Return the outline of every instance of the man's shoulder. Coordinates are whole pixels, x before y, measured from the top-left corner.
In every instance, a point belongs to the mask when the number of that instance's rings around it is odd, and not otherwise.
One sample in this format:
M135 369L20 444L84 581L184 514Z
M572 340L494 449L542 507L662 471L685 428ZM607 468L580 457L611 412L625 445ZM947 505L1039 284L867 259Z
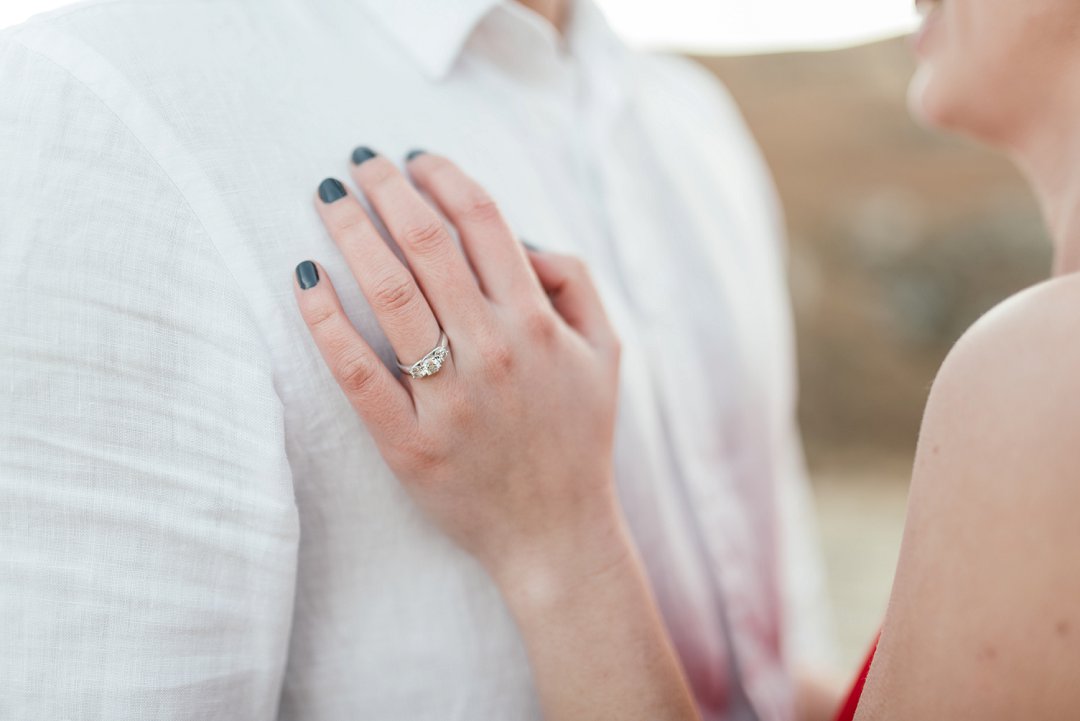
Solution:
M185 12L194 22L205 21L205 12L211 12L212 3L195 1L184 5L185 0L84 0L33 15L23 22L0 30L0 94L22 99L7 109L4 121L25 127L45 122L57 127L63 124L76 124L82 108L105 108L107 114L119 115L116 105L143 94L156 83L157 71L150 71L151 59L161 67L171 64L180 67L185 63L185 56L170 53L168 48L169 26L177 26L168 16L178 17ZM151 56L147 51L153 47L161 51ZM121 121L115 117L110 127L116 127ZM102 129L106 124L100 121L95 127Z
M666 128L677 128L677 133L691 139L707 139L708 144L726 158L724 167L731 168L733 162L741 169L737 172L752 174L755 178L764 180L768 172L755 136L735 98L720 77L700 62L688 56L663 52L640 52L634 54L636 93L643 107Z
M40 42L41 38L62 33L69 38L83 36L86 41L92 42L98 39L121 41L132 28L129 20L149 8L162 9L172 6L178 9L183 6L185 0L155 0L151 2L133 2L129 0L81 0L38 13L17 24L0 30L0 44ZM195 2L188 4L188 13L212 9L212 3Z
M0 29L0 42L7 43L19 40L20 36L31 35L63 23L66 19L87 11L96 12L105 7L125 4L123 0L80 0L48 10L36 13L16 24Z
M760 211L759 217L767 219L771 231L778 239L783 237L782 223L777 222L782 214L771 173L754 133L737 102L720 77L701 62L685 55L652 52L637 54L636 90L640 103L655 130L667 136L673 154L685 157L688 144L694 146L693 155L703 160L712 178L722 181L713 192L724 193L729 200L747 212Z
M682 54L652 51L634 54L637 80L652 94L668 103L674 102L677 107L692 112L703 113L742 123L742 115L735 100L722 80L700 62Z
M222 12L229 2L218 3L182 0L148 0L141 2L126 0L83 0L37 14L16 25L0 30L0 50L8 52L31 52L34 64L24 70L43 77L59 68L83 82L102 73L103 67L134 78L138 74L130 72L141 60L172 61L180 66L198 52L198 43L189 42L191 53L177 52L185 43L183 36L185 26L212 25L211 17Z
M136 90L153 91L161 86L190 88L192 92L218 87L222 76L256 78L269 65L286 68L297 55L306 61L333 28L332 15L315 4L301 4L285 0L84 0L33 16L24 22L0 31L0 46L22 45L81 78L118 73ZM374 32L361 23L352 31L357 47L363 48Z

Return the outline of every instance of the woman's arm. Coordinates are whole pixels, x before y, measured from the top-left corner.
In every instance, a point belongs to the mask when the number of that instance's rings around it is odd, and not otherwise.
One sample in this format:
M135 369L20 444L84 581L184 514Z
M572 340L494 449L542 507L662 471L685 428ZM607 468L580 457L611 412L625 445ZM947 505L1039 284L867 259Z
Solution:
M698 717L622 518L610 476L620 347L583 265L574 259L541 252L527 255L484 190L444 158L424 153L409 160L408 171L460 233L460 250L440 218L389 160L376 155L361 153L352 177L405 255L409 269L391 252L362 206L343 184L330 178L322 184L315 205L399 358L408 364L424 356L445 330L451 353L440 371L425 378L395 377L348 321L323 267L305 261L297 269L296 298L321 354L406 490L434 522L487 569L500 588L524 638L543 707L550 721L610 718L685 721Z
M522 633L545 714L548 720L637 719L655 721L691 721L699 718L635 549L620 519L613 513L613 525L592 539L582 538L576 546L546 552L504 571L496 580Z
M856 718L860 721L928 719L977 719L984 721L1026 719L1074 719L1080 703L1080 469L1080 280L1074 277L1047 282L1002 304L972 328L950 355L932 389L921 432L898 571L882 636Z

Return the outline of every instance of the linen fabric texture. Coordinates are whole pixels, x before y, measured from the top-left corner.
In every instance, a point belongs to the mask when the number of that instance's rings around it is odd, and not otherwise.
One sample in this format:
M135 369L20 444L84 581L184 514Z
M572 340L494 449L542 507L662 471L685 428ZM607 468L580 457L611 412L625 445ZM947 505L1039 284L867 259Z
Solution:
M0 720L354 719L528 720L541 718L521 640L497 590L478 565L439 533L409 501L320 357L294 302L293 269L301 259L318 259L333 278L348 316L393 368L393 354L312 205L315 187L326 175L346 178L350 150L363 143L396 160L416 146L448 155L488 188L519 235L547 249L578 254L589 263L624 345L616 454L617 487L665 618L706 720L790 719L795 662L830 657L822 579L794 413L796 391L781 218L767 170L729 95L708 73L684 58L631 51L614 36L591 1L574 2L565 37L530 11L511 2L412 0L96 0L40 15L0 36L0 514Z

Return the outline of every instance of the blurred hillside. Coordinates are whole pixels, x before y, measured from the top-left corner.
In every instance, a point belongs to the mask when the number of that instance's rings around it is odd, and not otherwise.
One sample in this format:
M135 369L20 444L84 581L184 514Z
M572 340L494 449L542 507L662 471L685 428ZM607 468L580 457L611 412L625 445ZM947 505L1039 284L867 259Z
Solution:
M811 465L831 466L839 459L893 457L910 458L930 381L949 347L976 318L1005 296L1048 275L1051 249L1034 201L1018 173L1001 157L967 142L922 130L908 117L905 92L915 66L903 39L832 52L696 58L728 84L769 160L786 208L791 244L791 280L798 326L801 373L801 419Z

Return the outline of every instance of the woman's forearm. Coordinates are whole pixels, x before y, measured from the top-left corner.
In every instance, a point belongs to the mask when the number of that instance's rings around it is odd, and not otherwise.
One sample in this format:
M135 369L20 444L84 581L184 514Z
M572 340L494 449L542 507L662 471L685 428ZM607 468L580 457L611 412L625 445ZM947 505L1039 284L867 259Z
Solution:
M523 635L546 721L587 721L595 719L630 721L695 721L699 719L690 691L657 608L638 554L618 514L608 529L563 540L561 549L549 549L502 571L497 581Z

